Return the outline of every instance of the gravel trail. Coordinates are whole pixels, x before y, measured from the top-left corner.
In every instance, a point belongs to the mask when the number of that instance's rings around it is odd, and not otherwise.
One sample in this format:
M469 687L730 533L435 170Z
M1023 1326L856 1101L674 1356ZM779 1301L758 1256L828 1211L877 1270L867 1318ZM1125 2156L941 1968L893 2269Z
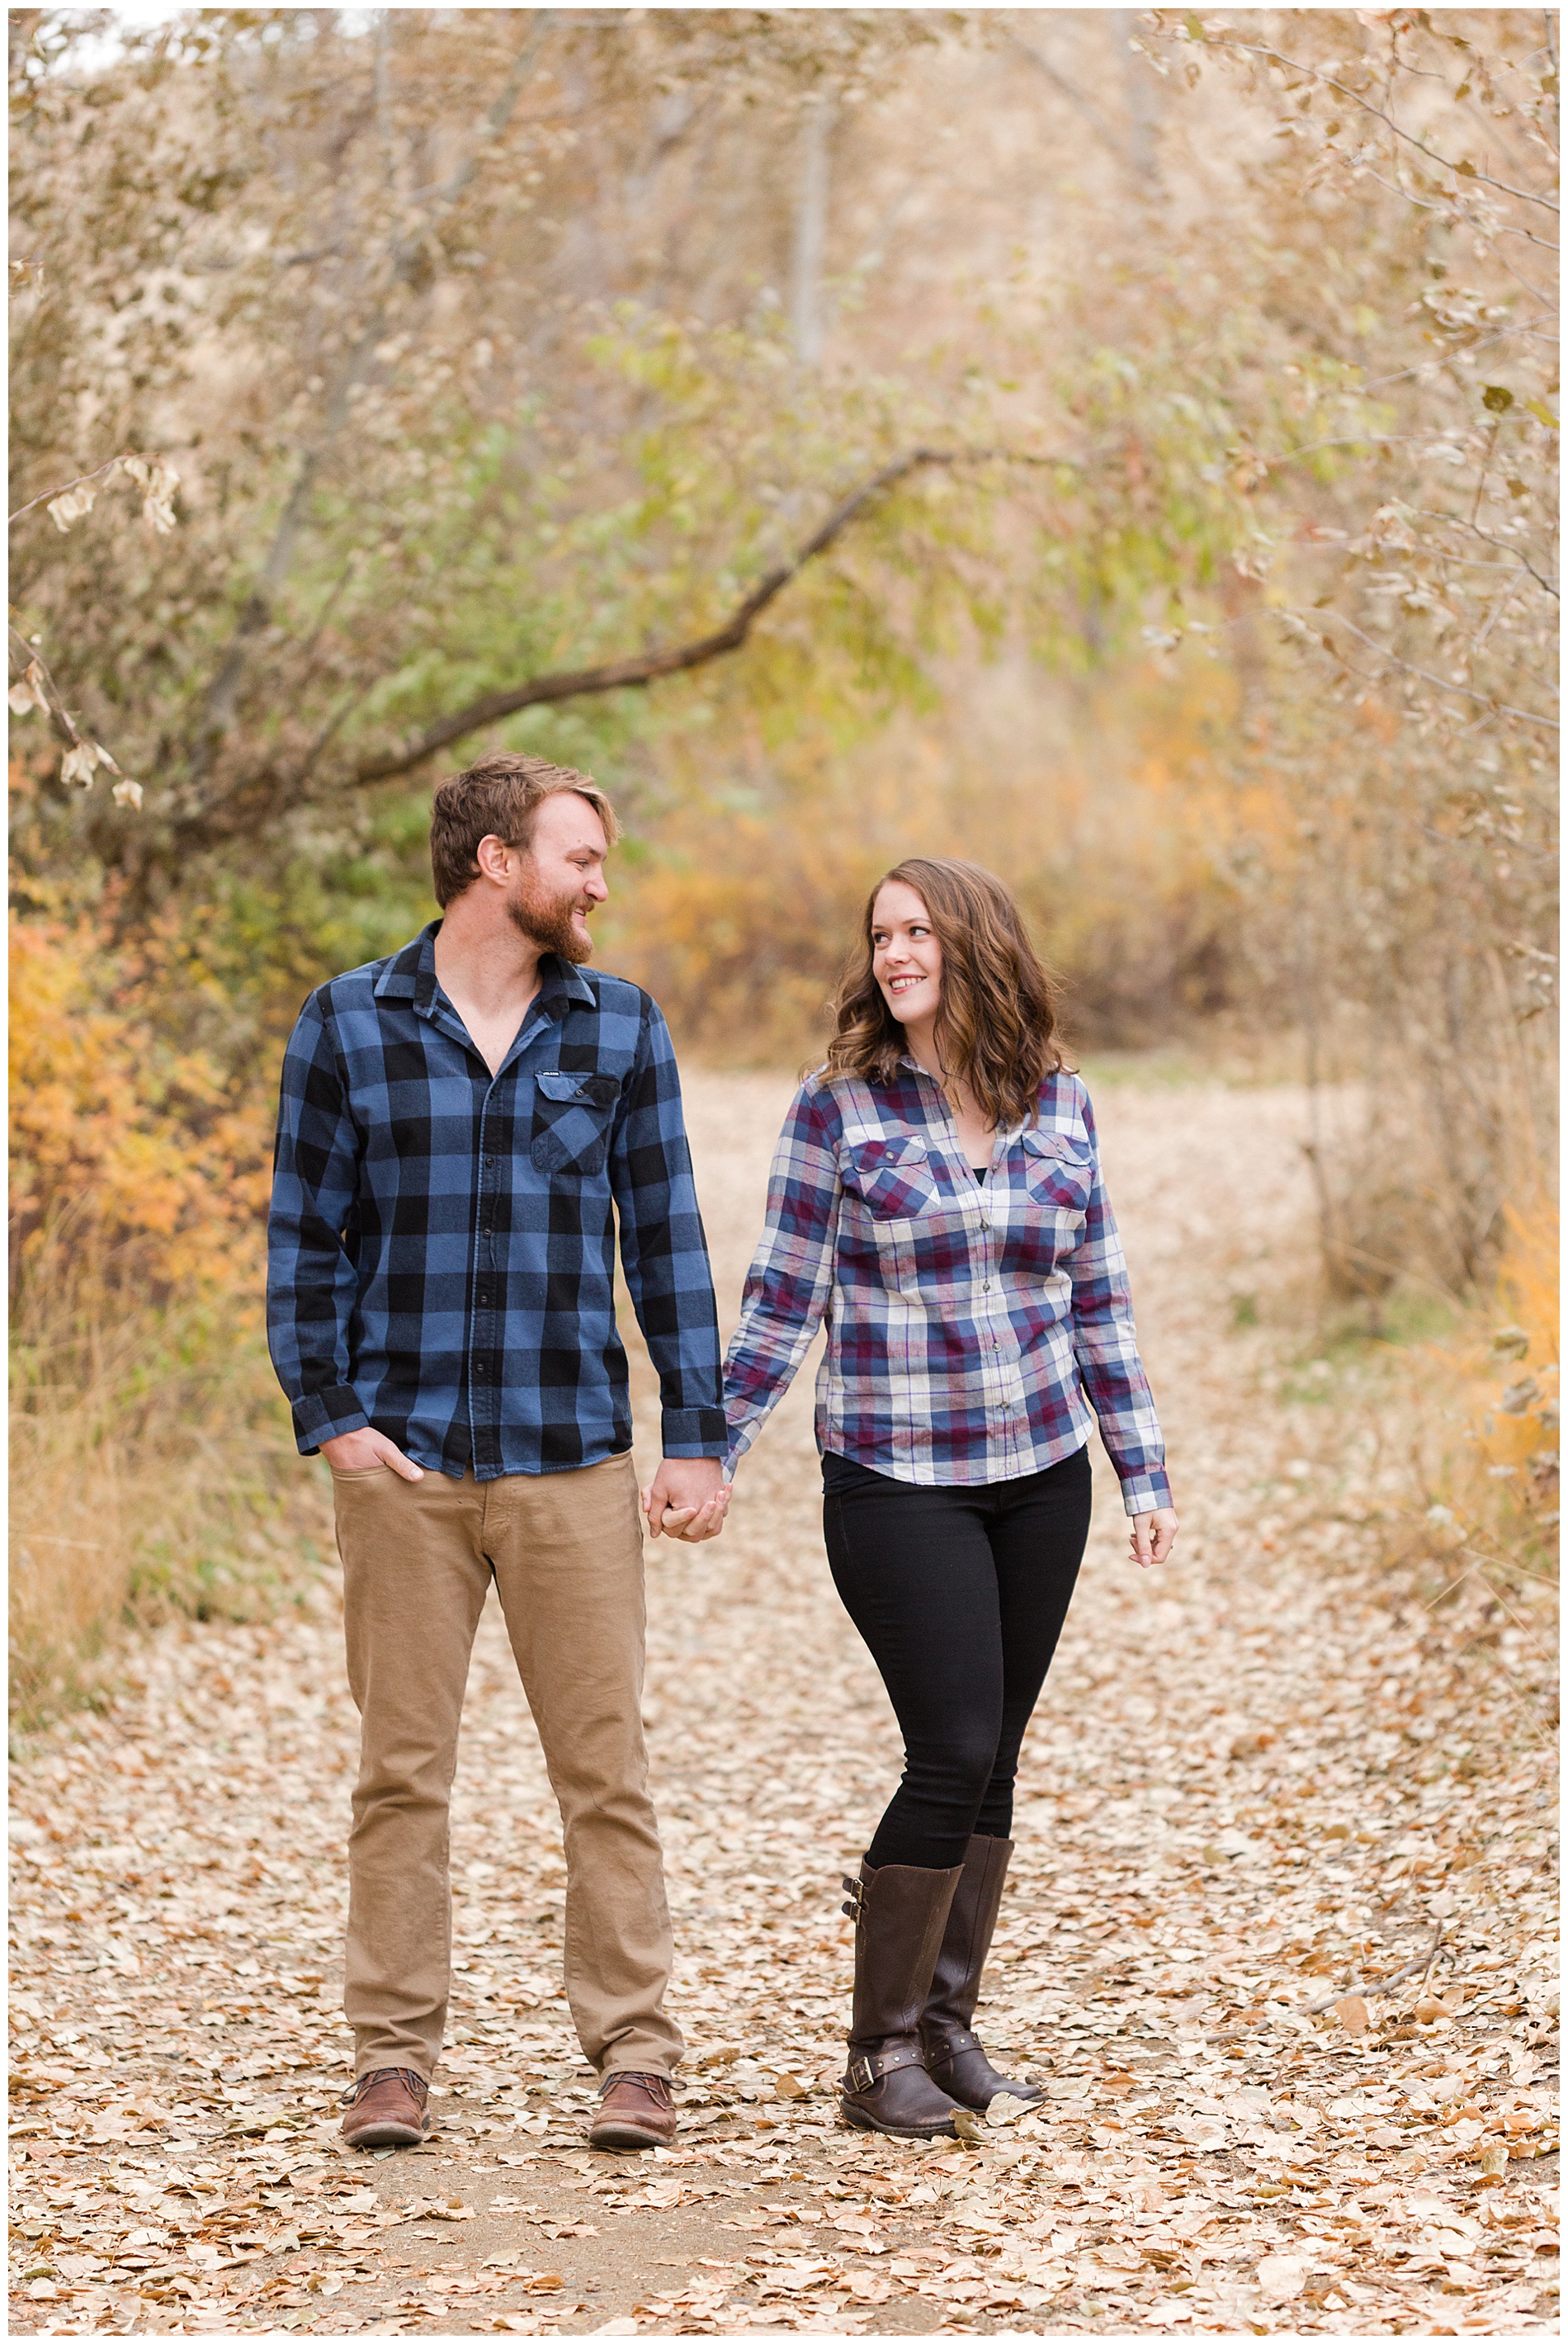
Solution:
M592 2156L581 2143L588 2084L558 1990L562 1870L554 1807L493 1604L482 1626L470 1690L455 1813L457 2023L435 2096L441 2134L420 2151L353 2157L336 2145L344 1835L355 1746L333 1581L265 1627L168 1629L136 1653L113 1706L39 1736L14 1769L13 2326L20 2332L649 2333L1207 2330L1512 2333L1551 2318L1555 2051L1550 1652L1534 1618L1377 1563L1375 1518L1391 1490L1381 1417L1337 1360L1310 1360L1302 1101L1292 1090L1107 1084L1096 1109L1184 1524L1178 1565L1138 1574L1105 1460L1088 1564L1022 1763L1015 1870L981 2022L986 2040L1047 2081L1046 2107L961 2146L870 2142L835 2118L850 1939L839 1892L897 1774L897 1745L881 1685L836 1603L823 1556L808 1367L742 1470L730 1531L714 1545L651 1550L648 1717L680 1957L673 2005L690 2042L680 2147L651 2157ZM688 1085L693 1138L723 1308L733 1314L788 1086L774 1078L698 1076ZM639 1359L639 1424L657 1424Z

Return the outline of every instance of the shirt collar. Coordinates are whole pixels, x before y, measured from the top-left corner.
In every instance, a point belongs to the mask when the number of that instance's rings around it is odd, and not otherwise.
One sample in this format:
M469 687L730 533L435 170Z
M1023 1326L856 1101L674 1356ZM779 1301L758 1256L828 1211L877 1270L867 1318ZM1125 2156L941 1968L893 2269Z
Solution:
M386 963L373 988L376 998L411 1001L417 1009L428 1013L432 1006L437 990L433 945L443 923L438 918ZM562 1015L570 1002L594 1005L595 993L580 968L553 954L545 954L540 963L541 985L530 1015L541 1011L549 1015Z
M386 963L372 989L376 998L413 1000L418 1006L426 1007L433 997L435 986L433 945L441 923L438 918Z
M542 955L540 965L541 986L532 1007L551 1015L564 1014L565 1006L573 1002L593 1005L597 1000L594 991L580 967L553 954Z
M912 1056L905 1053L898 1062L902 1070L924 1081L935 1088L946 1109L946 1098L937 1079L914 1059ZM1026 1127L1026 1119L997 1127L996 1140L998 1147L1009 1144Z

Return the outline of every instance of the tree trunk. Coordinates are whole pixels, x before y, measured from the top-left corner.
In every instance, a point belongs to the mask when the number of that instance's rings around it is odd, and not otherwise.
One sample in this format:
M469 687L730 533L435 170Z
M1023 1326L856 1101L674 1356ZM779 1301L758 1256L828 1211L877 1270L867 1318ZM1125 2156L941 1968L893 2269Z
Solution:
M1112 35L1120 55L1127 118L1127 154L1138 193L1147 201L1157 201L1165 194L1157 149L1159 120L1159 86L1152 66L1129 45L1139 31L1139 13L1127 8L1109 11Z
M801 162L794 224L790 314L795 356L802 366L816 369L822 362L824 337L823 278L829 187L829 144L834 109L830 96L819 92L807 102L802 122Z

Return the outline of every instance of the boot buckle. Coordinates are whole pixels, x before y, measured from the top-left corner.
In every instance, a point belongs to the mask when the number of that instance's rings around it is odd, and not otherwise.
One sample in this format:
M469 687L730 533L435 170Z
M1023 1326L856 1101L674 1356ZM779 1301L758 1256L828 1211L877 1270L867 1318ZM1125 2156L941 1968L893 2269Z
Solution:
M861 1879L841 1876L842 1885L848 1894L848 1899L841 1908L844 1915L858 1924L864 1915L865 1904L864 1884Z
M846 2083L853 2091L864 2092L890 2074L905 2068L924 2066L925 2063L919 2049L913 2040L892 2040L871 2053L851 2053L846 2066Z

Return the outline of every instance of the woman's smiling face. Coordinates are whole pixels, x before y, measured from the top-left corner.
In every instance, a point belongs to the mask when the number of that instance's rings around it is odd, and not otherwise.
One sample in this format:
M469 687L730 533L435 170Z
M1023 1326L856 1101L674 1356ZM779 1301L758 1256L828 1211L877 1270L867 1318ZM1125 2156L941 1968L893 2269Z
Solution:
M941 947L921 897L906 883L891 881L879 890L873 909L871 930L874 974L894 1017L905 1026L931 1026L940 1004Z

